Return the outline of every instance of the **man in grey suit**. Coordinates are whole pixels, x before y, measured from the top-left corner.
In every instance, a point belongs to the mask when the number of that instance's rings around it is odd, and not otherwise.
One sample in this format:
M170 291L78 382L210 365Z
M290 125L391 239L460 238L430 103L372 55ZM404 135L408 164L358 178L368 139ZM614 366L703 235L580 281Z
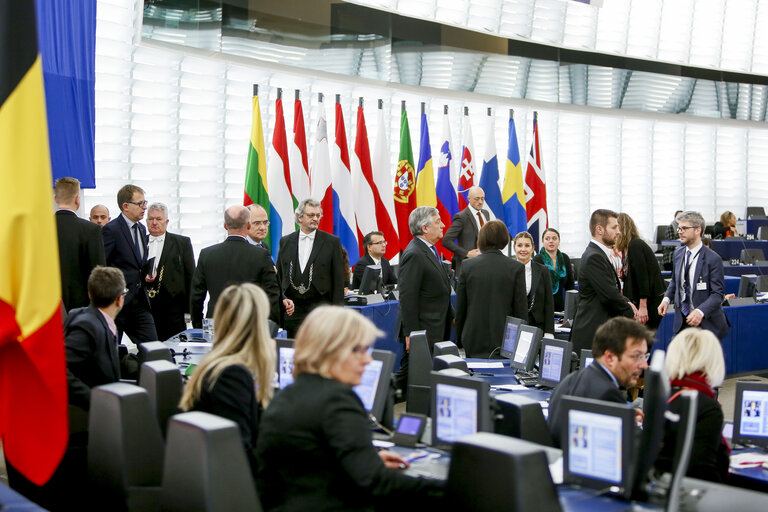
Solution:
M485 192L479 187L475 186L470 188L467 196L469 204L465 209L453 216L450 227L446 230L442 246L454 253L452 260L453 267L458 277L462 262L465 258L472 258L480 254L477 245L478 234L483 225L490 220L490 213L483 208L485 201Z

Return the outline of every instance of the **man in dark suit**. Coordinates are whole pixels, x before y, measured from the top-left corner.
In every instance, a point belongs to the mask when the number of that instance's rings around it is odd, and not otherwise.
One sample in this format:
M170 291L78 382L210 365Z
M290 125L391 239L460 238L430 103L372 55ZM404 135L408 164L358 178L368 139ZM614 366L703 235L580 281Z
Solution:
M402 255L399 274L400 301L403 331L406 342L406 350L409 350L410 332L426 329L430 347L436 342L449 339L452 316L450 300L451 288L448 276L438 256L434 244L442 238L444 226L436 208L424 206L414 209L409 216L409 229L414 237L406 248Z
M80 205L80 183L76 178L64 177L56 180L54 199L57 205L56 218L62 291L62 301L66 310L87 306L89 302L87 290L88 278L93 268L99 265L105 265L105 256L100 227L77 216L76 212Z
M341 245L339 237L317 230L323 214L320 203L313 199L304 199L299 204L295 213L300 227L299 231L282 237L280 241L277 262L278 280L283 298L283 305L285 309L284 327L288 332L288 337L293 337L301 322L314 307L321 304L342 304L345 284Z
M658 308L659 314L663 317L666 313L670 302L674 301L675 308L674 331L677 332L689 326L698 327L711 331L721 340L728 334L729 325L722 308L724 285L724 272L722 260L718 254L702 244L701 235L706 224L699 212L687 211L677 216L678 234L683 245L675 251L671 281L666 291L665 296Z
M465 262L459 280L457 295L456 325L457 341L463 344L467 357L477 357L486 358L500 347L503 338L506 316L511 316L527 320L528 314L528 305L525 289L525 266L504 255L501 251L511 240L506 226L502 221L494 220L485 224L478 237L478 248L482 251L480 255Z
M613 252L613 247L620 232L617 218L618 214L610 210L600 209L592 213L590 220L590 231L593 237L582 255L579 271L579 301L571 333L571 340L577 353L582 349L587 349L592 346L592 339L597 328L610 318L618 316L633 318L637 311L635 307L621 292L621 286L616 272L609 257Z
M149 206L147 216L147 226L150 234L148 245L148 258L154 258L153 279L147 286L153 316L159 339L166 340L186 329L185 313L189 313L191 285L192 277L195 269L194 254L190 238L167 232L168 221L168 208L162 203L154 203Z
M353 270L352 289L359 289L365 268L370 265L381 265L381 270L382 284L387 285L393 285L397 283L397 278L388 260L383 256L386 252L387 244L382 232L374 231L365 235L363 242L363 246L366 252L358 261L355 265Z
M224 227L229 235L226 240L202 250L192 279L191 302L192 327L198 328L202 327L204 300L207 292L210 296L206 314L206 318L212 318L219 295L229 285L246 282L254 283L262 288L269 298L271 311L270 318L276 322L279 314L279 292L276 279L274 264L266 251L250 244L246 240L250 224L250 212L245 206L230 206L224 212Z
M250 227L248 234L247 241L253 245L263 248L269 253L271 254L271 247L264 241L269 233L269 222L266 210L261 206L257 204L252 204L247 206L250 213Z
M463 260L480 255L477 245L478 234L483 225L491 219L488 210L483 209L485 198L485 194L482 188L476 186L469 189L467 197L469 203L466 208L453 216L450 227L446 230L442 245L453 253L452 263L456 274L460 276L460 271Z
M654 333L638 322L622 317L616 317L608 320L596 330L592 347L594 361L587 367L567 376L554 390L549 402L548 427L555 446L559 446L566 423L561 411L561 400L563 396L573 396L619 403L627 403L626 389L635 386L642 373L647 367L648 348L654 341ZM636 413L636 420L642 420L642 411L638 409Z
M124 331L136 343L158 340L147 294L145 279L149 273L146 268L148 250L146 228L139 222L144 216L147 206L143 190L139 187L131 184L123 186L118 192L117 199L121 214L104 226L102 232L107 265L119 268L123 272L128 290L123 308L116 319L119 341Z

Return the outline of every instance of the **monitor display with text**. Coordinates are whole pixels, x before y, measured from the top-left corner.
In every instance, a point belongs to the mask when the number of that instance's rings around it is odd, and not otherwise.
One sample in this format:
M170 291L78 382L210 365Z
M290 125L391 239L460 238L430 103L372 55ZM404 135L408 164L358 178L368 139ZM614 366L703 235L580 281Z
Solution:
M768 382L737 382L734 411L734 418L733 441L735 443L759 446L768 449Z
M515 349L517 342L519 329L522 323L521 319L509 316L506 319L503 341L502 339L500 353L502 357L513 359L515 353Z
M432 441L434 445L443 446L451 445L456 440L480 431L490 431L490 414L489 395L490 391L488 382L478 378L468 377L455 377L443 375L433 372L432 377Z
M523 371L530 371L533 369L539 349L540 342L542 337L542 330L536 327L523 324L519 327L518 334L518 339L513 356L510 361L510 367Z
M548 387L556 387L570 371L571 363L572 343L551 338L543 338L541 343L539 384Z

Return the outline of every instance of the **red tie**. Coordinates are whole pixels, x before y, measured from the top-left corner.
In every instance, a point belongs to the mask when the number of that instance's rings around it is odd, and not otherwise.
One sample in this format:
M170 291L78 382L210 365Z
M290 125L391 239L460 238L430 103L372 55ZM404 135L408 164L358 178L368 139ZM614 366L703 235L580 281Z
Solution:
M482 215L480 211L478 211L477 214L480 224L481 229L483 227L485 222Z

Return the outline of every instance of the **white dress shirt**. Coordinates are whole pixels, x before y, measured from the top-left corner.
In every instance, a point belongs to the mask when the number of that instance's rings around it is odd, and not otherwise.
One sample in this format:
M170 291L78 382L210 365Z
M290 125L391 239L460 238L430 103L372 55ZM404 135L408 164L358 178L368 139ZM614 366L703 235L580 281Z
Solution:
M310 257L312 251L316 233L316 231L312 231L311 233L307 234L302 231L299 231L299 240L298 251L300 270L303 273Z
M155 257L153 271L157 271L158 264L163 250L165 237L165 233L157 237L150 235L149 237L148 250L148 254L147 258L149 259Z
M529 260L525 265L525 276L526 290L526 294L530 294L531 289L532 285L532 260Z

